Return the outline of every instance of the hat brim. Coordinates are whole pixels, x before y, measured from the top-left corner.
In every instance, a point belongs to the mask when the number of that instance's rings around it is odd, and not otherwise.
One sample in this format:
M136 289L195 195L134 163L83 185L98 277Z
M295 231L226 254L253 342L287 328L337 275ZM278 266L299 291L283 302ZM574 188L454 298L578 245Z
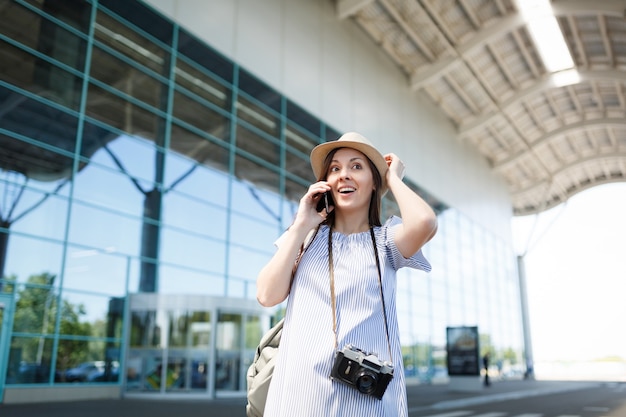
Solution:
M375 166L381 178L382 186L381 195L387 191L387 184L386 177L388 166L386 161L381 153L374 147L362 141L356 141L344 139L347 135L343 135L339 140L324 143L316 146L311 152L310 157L311 165L316 179L320 180L325 177L326 172L323 172L324 162L328 154L334 150L340 148L349 148L357 150L364 154ZM367 140L357 134L359 139Z

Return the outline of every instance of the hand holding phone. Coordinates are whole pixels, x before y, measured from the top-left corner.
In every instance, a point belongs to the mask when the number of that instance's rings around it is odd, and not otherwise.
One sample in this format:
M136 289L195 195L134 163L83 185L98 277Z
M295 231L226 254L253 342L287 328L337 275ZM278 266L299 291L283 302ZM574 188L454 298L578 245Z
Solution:
M327 209L326 210L327 215L330 211L330 206L332 203L332 197L330 196L330 192L325 192L320 198L320 199L317 204L316 210L320 213L323 209Z

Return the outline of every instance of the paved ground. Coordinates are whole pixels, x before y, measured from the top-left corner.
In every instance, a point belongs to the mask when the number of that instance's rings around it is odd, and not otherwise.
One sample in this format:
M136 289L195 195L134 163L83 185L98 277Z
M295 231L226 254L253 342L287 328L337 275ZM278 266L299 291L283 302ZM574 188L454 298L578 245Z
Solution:
M158 399L150 400L125 398L117 400L96 400L72 402L41 403L0 405L0 416L5 417L142 417L193 417L197 416L220 417L245 417L245 398L218 399L209 401ZM446 409L471 405L570 391L600 384L591 382L527 381L500 381L474 392L461 392L452 390L450 385L410 385L407 390L409 411L427 409Z

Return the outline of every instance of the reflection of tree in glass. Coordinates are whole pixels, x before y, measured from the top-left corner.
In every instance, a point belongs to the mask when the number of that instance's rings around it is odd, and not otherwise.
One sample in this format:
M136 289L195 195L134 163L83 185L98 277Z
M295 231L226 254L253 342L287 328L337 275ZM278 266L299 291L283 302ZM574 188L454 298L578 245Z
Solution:
M11 350L20 352L20 362L50 365L52 350L43 348L52 342L56 323L56 319L59 303L59 296L54 285L56 276L48 273L29 276L26 286L16 292L16 297L13 332L32 333L38 337L22 337L12 339ZM81 322L81 317L87 313L84 304L75 305L66 300L62 300L61 307L58 333L62 335L71 335L71 338L60 338L58 342L57 357L57 367L64 370L72 365L89 360L89 341L81 339L81 336L91 336L93 332L93 325L88 322ZM15 282L16 278L12 277L7 281Z

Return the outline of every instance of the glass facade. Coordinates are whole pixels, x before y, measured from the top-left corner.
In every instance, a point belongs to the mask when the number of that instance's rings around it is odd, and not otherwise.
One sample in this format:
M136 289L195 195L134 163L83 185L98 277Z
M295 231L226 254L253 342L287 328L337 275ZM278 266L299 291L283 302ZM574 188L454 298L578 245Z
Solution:
M3 0L0 9L0 293L11 299L12 320L0 330L0 363L5 363L0 385L87 383L121 384L126 391L190 392L245 389L245 369L262 331L268 324L261 315L232 308L136 308L129 305L129 294L157 294L174 298L189 294L254 301L256 274L273 253L273 241L291 223L299 199L313 180L308 154L316 144L339 137L338 132L180 27L137 0ZM429 380L445 367L445 328L452 325L479 325L482 348L491 350L502 364L520 365L523 347L515 255L505 243L458 212L422 193L439 214L439 235L423 249L433 266L432 274L404 270L399 274L398 303L407 374ZM393 200L384 200L385 217L398 212Z

